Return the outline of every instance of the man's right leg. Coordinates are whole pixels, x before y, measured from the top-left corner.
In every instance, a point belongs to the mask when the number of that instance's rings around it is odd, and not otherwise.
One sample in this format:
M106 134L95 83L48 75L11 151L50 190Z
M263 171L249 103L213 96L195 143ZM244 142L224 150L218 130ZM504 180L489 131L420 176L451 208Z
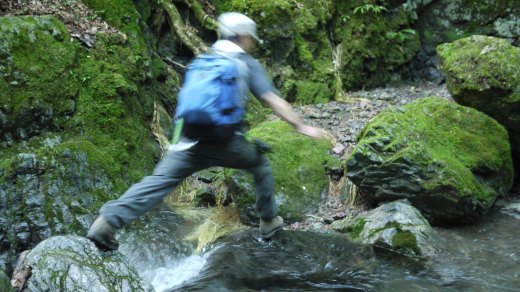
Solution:
M211 156L217 165L228 167L243 169L247 171L253 175L256 189L256 209L260 217L260 235L264 238L270 238L279 230L283 228L283 218L277 215L278 210L274 196L274 181L272 168L267 157L257 146L250 142L242 135L235 135L230 143L223 150L214 152L209 150L206 154Z
M100 210L100 215L91 227L87 235L88 238L95 242L100 249L109 250L114 250L119 247L115 238L115 229L120 228L139 217L156 205L178 185L185 178L191 174L206 167L205 163L198 161L194 148L198 146L196 146L190 149L182 151L169 151L167 155L156 167L152 175L144 177L140 182L133 185L118 199L105 203Z

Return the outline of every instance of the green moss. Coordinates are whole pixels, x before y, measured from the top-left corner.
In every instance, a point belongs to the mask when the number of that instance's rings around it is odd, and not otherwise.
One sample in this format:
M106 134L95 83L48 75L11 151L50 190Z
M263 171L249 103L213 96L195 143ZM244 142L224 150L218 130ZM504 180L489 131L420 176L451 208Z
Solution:
M520 126L519 112L520 104L520 73L518 69L520 65L520 49L509 44L507 40L491 37L474 35L448 44L444 44L437 47L439 58L439 66L446 76L447 87L455 100L460 104L472 107L489 115L504 125L509 131L512 149L518 150L519 146L515 141L520 140L520 134L518 130Z
M140 71L144 73L147 70L144 68L150 64L149 52L147 48L145 35L143 33L140 26L141 18L132 1L122 0L80 0L93 10L105 20L109 24L115 27L125 34L124 38L114 34L97 36L97 38L101 37L110 38L119 38L120 46L126 45L127 48L131 49L134 54L134 59L140 67Z
M347 227L345 231L349 234L349 237L353 240L358 240L360 239L360 235L361 233L364 229L366 222L364 218L357 218L352 224Z
M24 119L23 114L37 107L49 111L56 129L64 130L61 136L63 146L87 153L89 158L116 181L117 190L121 191L128 183L139 179L154 166L153 157L155 149L145 120L146 102L145 96L138 86L142 76L141 57L128 47L120 36L99 34L94 48L87 50L71 39L62 23L51 17L9 17L0 19L1 51L9 56L7 65L1 73L5 79L9 81L9 96L2 95L1 105L7 113L11 113L10 120ZM28 143L34 148L26 150L39 152L44 140L36 138ZM3 159L9 160L10 150L2 152Z
M57 128L61 128L64 121L63 117L74 111L69 102L74 100L77 96L79 84L76 79L74 68L77 56L76 51L77 43L70 41L70 37L64 25L54 18L49 16L31 17L0 17L0 26L0 78L4 81L3 86L5 90L0 95L0 107L5 112L11 113L10 118L14 125L28 123L26 115L32 112L41 112L48 116L52 115L56 117L51 123Z
M416 254L420 254L420 249L417 243L417 240L414 234L408 231L401 231L399 230L394 236L392 240L392 245L396 250L400 250L411 251Z
M305 210L315 208L320 200L322 192L327 189L328 179L324 166L327 160L327 151L330 146L328 141L318 141L294 132L287 123L279 121L272 121L259 124L248 133L249 137L257 138L267 143L272 146L272 150L268 155L272 164L276 183L275 187L278 198L281 202L280 211L285 215L293 219L301 217ZM243 199L247 201L253 201L250 199ZM253 193L250 197L254 198Z
M296 95L296 101L305 104L321 103L325 103L329 101L330 95L330 90L327 84L320 83L307 81L298 81L295 83Z
M300 34L295 35L295 43L297 50L298 55L301 61L309 63L312 63L313 59L313 56L311 52L308 47L307 43L306 42Z

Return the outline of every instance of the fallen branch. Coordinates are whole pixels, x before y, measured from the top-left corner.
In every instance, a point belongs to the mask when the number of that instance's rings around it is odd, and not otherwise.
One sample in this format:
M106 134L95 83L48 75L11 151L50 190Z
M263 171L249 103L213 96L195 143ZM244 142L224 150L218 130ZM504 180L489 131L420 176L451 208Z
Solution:
M171 65L175 65L183 69L186 69L186 66L180 63L173 61L171 58L167 57L163 59L167 61L167 62L173 64Z

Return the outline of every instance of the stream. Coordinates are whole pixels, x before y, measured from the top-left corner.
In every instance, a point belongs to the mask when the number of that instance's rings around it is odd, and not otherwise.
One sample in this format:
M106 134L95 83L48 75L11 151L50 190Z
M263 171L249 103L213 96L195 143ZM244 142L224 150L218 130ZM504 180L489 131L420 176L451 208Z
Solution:
M453 228L435 228L441 240L436 258L421 262L398 255L349 242L340 235L286 230L278 234L270 241L261 241L255 228L233 234L222 239L199 254L195 252L194 244L181 240L195 226L170 210L163 209L147 217L144 228L122 234L120 250L136 268L143 279L158 291L358 291L520 291L520 246L517 240L520 236L520 197L513 200L503 201L475 225Z

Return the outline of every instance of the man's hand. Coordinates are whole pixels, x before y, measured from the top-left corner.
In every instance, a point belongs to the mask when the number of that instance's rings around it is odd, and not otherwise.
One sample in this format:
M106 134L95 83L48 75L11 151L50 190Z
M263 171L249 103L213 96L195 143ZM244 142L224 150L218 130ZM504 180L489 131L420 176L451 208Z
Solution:
M301 124L295 127L296 131L300 133L308 136L315 139L322 139L329 138L324 134L326 133L322 130L318 128L310 126L303 124Z

